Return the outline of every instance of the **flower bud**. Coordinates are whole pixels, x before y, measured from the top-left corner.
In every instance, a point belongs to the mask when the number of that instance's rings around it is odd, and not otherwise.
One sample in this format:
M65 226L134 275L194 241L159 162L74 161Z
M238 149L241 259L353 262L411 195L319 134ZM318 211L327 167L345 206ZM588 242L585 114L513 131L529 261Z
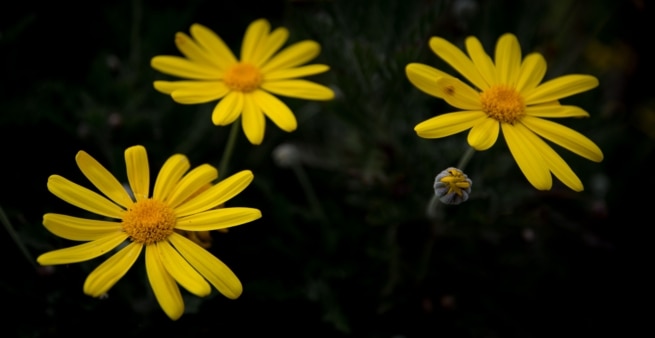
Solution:
M471 190L472 182L470 178L459 169L453 167L449 167L438 174L435 179L434 186L435 194L443 204L456 205L468 200Z

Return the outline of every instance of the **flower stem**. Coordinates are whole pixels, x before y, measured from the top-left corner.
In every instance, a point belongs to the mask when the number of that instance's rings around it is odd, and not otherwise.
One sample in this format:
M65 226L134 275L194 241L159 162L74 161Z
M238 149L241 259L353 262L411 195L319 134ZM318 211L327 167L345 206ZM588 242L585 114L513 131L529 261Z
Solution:
M220 162L219 169L219 177L228 177L227 172L230 159L234 149L236 143L236 139L240 128L241 120L237 119L232 125L224 151Z
M465 153L462 156L456 168L462 171L464 171L464 169L468 163L475 153L475 149L471 147L469 147Z
M15 231L3 209L0 206L0 223L2 223L9 234L16 244L23 255L29 262L33 267L37 268L37 266L34 262L34 260L30 254L29 251L24 243L21 239L19 234Z

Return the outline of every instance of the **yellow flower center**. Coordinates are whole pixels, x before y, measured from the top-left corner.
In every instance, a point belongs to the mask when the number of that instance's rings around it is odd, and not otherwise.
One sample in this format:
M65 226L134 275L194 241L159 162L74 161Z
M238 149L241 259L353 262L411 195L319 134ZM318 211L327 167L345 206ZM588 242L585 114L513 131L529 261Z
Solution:
M224 79L225 84L233 91L250 92L258 88L262 82L263 78L261 73L257 67L249 63L237 63L231 67L225 72Z
M525 104L522 96L513 88L503 85L494 85L481 93L480 98L483 110L488 116L501 122L513 124L521 119L525 113Z
M173 233L177 218L173 209L163 202L158 200L150 199L136 202L125 214L122 221L123 230L128 234L133 241L147 245L164 240Z
M445 176L438 181L448 186L448 190L447 194L455 193L459 196L462 196L462 190L467 189L471 187L471 183L470 182L462 171L458 169L448 169L449 176Z

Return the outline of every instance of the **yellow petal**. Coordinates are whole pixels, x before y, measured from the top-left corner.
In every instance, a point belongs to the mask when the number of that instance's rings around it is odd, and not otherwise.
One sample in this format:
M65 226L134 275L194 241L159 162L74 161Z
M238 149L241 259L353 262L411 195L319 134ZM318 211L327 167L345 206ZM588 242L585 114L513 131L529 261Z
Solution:
M197 231L205 231L223 229L243 224L261 218L261 213L258 209L241 207L233 207L229 208L221 208L217 209L190 215L182 218L179 218L175 228L180 230Z
M532 106L526 107L525 113L530 116L548 118L555 118L578 117L589 117L589 114L584 110L576 106L572 106L564 105L566 106L554 105L541 105L537 106Z
M175 90L182 89L190 89L192 90L199 87L204 89L207 84L219 83L223 81L198 81L194 80L172 81L164 81L158 80L153 83L155 89L161 93L171 95Z
M547 66L546 62L542 55L538 53L532 53L525 57L521 65L516 85L516 91L520 93L528 92L536 88L543 79L544 75L546 74Z
M439 138L449 136L471 128L481 120L487 118L487 115L481 111L463 111L461 112L447 113L429 119L418 124L414 129L421 138Z
M161 72L166 74L183 78L198 80L214 80L222 78L223 74L223 71L215 67L211 67L201 63L194 62L184 58L176 56L156 56L151 59L151 67Z
M166 201L169 206L173 208L177 207L180 204L201 188L209 184L214 180L218 178L218 172L216 168L208 164L203 164L193 169L181 179L173 189Z
M301 99L316 100L330 100L334 98L334 92L330 88L316 83L305 80L282 80L280 81L269 81L262 83L261 88L274 94Z
M465 40L467 51L475 67L479 72L485 82L483 87L479 88L482 90L487 90L490 86L499 82L496 77L496 69L492 59L485 51L479 40L475 37L471 36Z
M244 102L242 116L242 128L248 140L254 145L259 145L263 140L265 132L266 122L263 113L258 105L254 101L251 94L244 94Z
M168 238L173 245L184 258L223 295L231 299L237 299L241 294L243 289L241 283L237 277L226 265L213 255L190 240L179 234L174 233Z
M292 111L289 109L287 105L274 96L263 90L255 90L250 95L252 99L263 112L267 116L281 129L287 132L294 131L297 127L297 123L296 118Z
M128 237L123 231L116 231L118 232L108 234L97 240L66 248L52 251L42 254L37 258L37 262L42 265L55 265L75 263L90 260L100 256L112 250L125 241Z
M441 97L447 102L454 107L465 110L478 110L482 109L480 98L480 93L456 78L448 77L441 77L436 82L437 91L441 92Z
M156 179L153 194L153 199L166 200L169 196L171 192L178 183L186 171L187 172L190 168L190 164L188 159L185 155L179 154L175 154L168 159L162 166Z
M149 197L149 166L146 149L142 146L133 146L125 150L125 158L128 180L133 194L137 201L144 200Z
M464 54L461 50L451 43L444 39L439 37L432 37L429 42L429 45L433 52L446 62L449 64L475 86L480 89L487 88L487 83L469 57Z
M178 103L185 104L199 104L214 101L220 99L231 91L223 81L197 81L194 86L189 86L175 90L171 94L172 98Z
M496 120L492 118L486 118L482 119L471 128L468 135L467 140L470 146L476 150L481 151L489 149L490 147L494 145L498 137L500 127L500 123Z
M287 47L274 56L261 67L261 72L264 74L280 69L292 68L303 64L315 58L320 52L320 46L316 41L306 40L305 41L301 41Z
M220 65L216 63L216 59L212 57L212 55L206 51L201 47L190 37L184 33L178 32L175 36L175 43L180 52L186 56L190 60L197 63L202 64L208 67L215 68L219 70L221 69Z
M255 63L254 55L256 56L258 47L261 46L262 42L265 42L267 36L270 30L270 25L268 21L264 19L259 19L254 21L250 24L246 30L242 44L241 51L241 56L240 61L245 62Z
M196 23L191 26L190 31L192 36L200 46L201 46L216 59L216 63L223 70L237 63L237 59L221 38L208 28L202 25Z
M561 181L567 186L573 190L579 192L583 190L583 184L577 176L568 165L548 144L538 137L531 138L533 143L539 151L540 154L547 164L551 172Z
M180 285L193 294L200 297L205 297L211 293L211 287L203 277L174 249L168 241L162 241L154 244L163 265L167 271ZM155 253L153 249L153 254Z
M556 78L543 83L530 91L525 90L523 93L526 105L532 105L545 102L558 100L582 92L589 90L598 86L598 81L595 77L588 75L567 75Z
M557 123L547 120L530 116L524 116L520 122L535 133L551 141L580 156L595 162L599 162L603 160L603 154L600 148L592 141L580 133L574 130Z
M175 209L176 215L181 218L185 216L202 212L211 209L224 203L243 191L252 181L254 176L250 170L244 170L226 178L198 195L185 202Z
M552 178L550 173L548 164L539 152L540 149L533 145L530 138L537 138L534 134L520 123L514 124L502 123L501 125L504 137L511 153L520 169L529 182L538 190L549 190L552 185Z
M212 122L216 125L224 126L232 123L241 115L243 108L244 94L241 92L230 92L216 105L212 113Z
M406 75L411 83L420 90L428 94L438 98L442 98L443 93L437 89L436 82L440 77L451 77L450 75L435 68L419 63L411 63L406 66Z
M75 158L78 166L87 179L111 200L120 205L127 208L133 204L133 201L121 183L103 166L86 152L80 151Z
M287 40L289 33L287 29L282 27L279 27L272 32L266 37L261 45L257 48L255 53L252 56L252 62L256 67L260 67L269 60L271 56L277 52Z
M497 73L497 77L500 81L500 83L511 86L515 86L518 78L521 65L521 49L516 36L510 33L506 33L499 38L496 45L495 54L495 64Z
M147 275L154 294L159 304L165 313L173 320L179 319L184 312L184 305L181 293L173 277L167 271L160 258L156 247L149 244L146 248L145 261Z
M116 222L100 220L95 220L75 217L59 214L49 213L44 215L43 220L43 224L49 231L58 236L67 239L77 241L91 241L103 238L112 233L119 232L122 230L120 223Z
M325 72L329 70L329 66L321 64L311 64L313 65L308 65L294 68L278 69L266 74L263 81L283 80L296 78L313 75Z
M113 218L120 219L124 214L125 210L104 197L90 190L57 175L53 175L49 177L47 184L48 190L56 196L68 203L96 214Z
M95 297L99 297L107 293L109 289L117 283L129 270L140 255L143 245L135 242L132 242L123 248L106 260L91 272L85 281L83 288L85 294Z

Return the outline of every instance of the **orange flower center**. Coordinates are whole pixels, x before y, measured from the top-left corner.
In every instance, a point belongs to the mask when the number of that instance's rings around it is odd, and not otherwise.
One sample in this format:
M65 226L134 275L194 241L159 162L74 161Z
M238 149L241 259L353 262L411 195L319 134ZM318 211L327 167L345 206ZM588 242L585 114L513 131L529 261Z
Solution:
M262 82L263 78L261 73L257 67L249 63L237 63L229 68L225 73L224 78L225 83L232 91L250 92L258 88Z
M494 85L481 93L480 98L483 110L488 116L501 122L513 124L521 119L525 114L525 104L522 96L513 88L503 85Z
M122 223L123 230L128 234L133 241L147 245L164 240L173 233L177 218L173 209L162 201L150 199L137 201L132 207L128 209L123 218Z

